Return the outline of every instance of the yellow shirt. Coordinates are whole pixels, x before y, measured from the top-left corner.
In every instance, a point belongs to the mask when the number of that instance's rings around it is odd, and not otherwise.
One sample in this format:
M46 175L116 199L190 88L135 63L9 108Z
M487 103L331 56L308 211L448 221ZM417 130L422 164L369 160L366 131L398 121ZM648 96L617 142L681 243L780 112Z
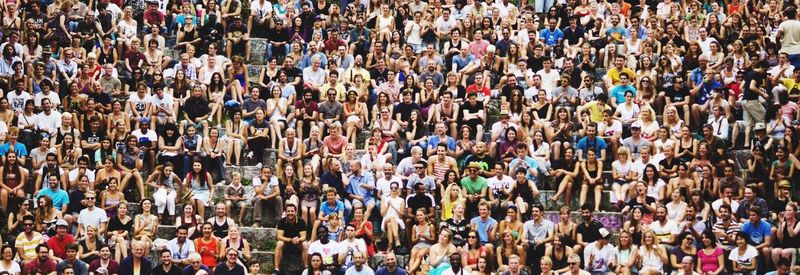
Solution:
M604 110L608 110L612 109L606 104L603 109L603 107L598 105L598 101L591 101L593 102L586 103L584 106L585 109L589 111L591 121L597 123L603 122L602 121L602 114Z
M621 73L622 72L626 73L629 77L630 83L635 83L636 76L635 72L630 69L631 68L623 67L623 68L621 72L615 67L613 67L607 71L607 77L611 79L612 83L612 85L618 85L620 81L619 77Z

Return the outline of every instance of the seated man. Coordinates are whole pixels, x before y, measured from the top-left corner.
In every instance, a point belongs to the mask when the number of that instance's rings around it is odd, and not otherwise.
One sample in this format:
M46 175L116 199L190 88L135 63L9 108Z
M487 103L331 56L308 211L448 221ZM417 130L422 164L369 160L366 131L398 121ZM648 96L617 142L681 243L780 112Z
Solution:
M295 253L299 249L303 252L299 255L305 255L308 248L308 243L306 240L306 222L297 216L297 207L292 204L287 204L285 210L285 217L278 221L276 238L277 240L274 257L275 274L278 274L281 266L284 253ZM302 256L304 265L307 265L307 258Z
M50 250L47 244L41 243L36 248L37 254L37 258L28 262L24 265L24 274L33 274L52 275L56 275L57 269L57 265L56 261L50 258Z
M247 30L247 26L242 22L242 17L236 14L233 18L233 22L227 28L227 36L228 42L226 46L226 56L233 56L232 53L240 54L244 51L244 60L250 60L250 47L249 43L250 38Z
M195 247L192 241L187 239L188 235L188 225L183 224L177 228L176 238L169 241L166 246L166 249L171 252L171 262L181 267L186 266L190 264L189 257L191 253L195 252Z
M255 189L255 195L253 203L254 207L253 214L254 227L261 227L262 210L266 207L269 212L267 213L268 217L278 217L283 211L283 201L281 197L281 191L279 187L279 183L277 177L273 176L273 172L271 167L262 167L259 176L254 178L252 182Z
M332 187L326 187L324 190L326 201L321 203L318 215L316 219L312 228L312 241L315 237L322 234L317 231L321 231L324 229L327 233L327 226L320 226L324 222L328 222L331 218L331 214L337 214L338 217L344 217L345 206L343 202L337 199L337 191Z
M77 243L73 243L66 246L66 258L57 264L57 271L61 274L65 274L64 271L68 266L74 269L76 275L84 275L88 274L88 265L77 257L79 246Z
M362 171L361 167L362 165L360 160L352 160L350 163L351 172L345 183L347 187L348 195L352 205L360 204L366 206L365 216L364 219L369 220L370 215L376 204L375 199L373 196L373 192L375 188L375 180L373 174L368 171Z

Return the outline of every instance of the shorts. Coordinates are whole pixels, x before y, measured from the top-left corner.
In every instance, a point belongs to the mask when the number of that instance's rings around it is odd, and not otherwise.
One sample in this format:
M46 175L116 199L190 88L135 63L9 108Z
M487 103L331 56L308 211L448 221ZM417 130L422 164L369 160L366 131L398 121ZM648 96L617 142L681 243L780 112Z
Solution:
M766 111L764 107L759 100L742 100L743 117L745 122L745 126L752 127L757 123L762 122L760 123L765 123L765 117Z

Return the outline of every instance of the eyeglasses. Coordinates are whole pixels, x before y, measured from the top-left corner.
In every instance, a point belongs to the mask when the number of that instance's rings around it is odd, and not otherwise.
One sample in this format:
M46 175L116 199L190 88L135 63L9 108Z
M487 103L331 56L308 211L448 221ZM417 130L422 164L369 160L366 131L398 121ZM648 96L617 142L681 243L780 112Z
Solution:
M23 225L27 227L28 226L32 226L35 224L31 223L26 223Z
M87 200L95 200L95 197L86 197Z

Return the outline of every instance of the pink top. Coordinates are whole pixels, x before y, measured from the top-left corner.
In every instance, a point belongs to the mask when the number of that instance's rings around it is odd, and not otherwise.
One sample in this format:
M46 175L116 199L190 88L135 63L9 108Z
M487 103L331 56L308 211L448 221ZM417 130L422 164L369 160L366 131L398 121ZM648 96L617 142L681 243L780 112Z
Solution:
M704 249L699 250L697 253L698 259L701 264L701 269L702 273L710 272L715 271L719 268L719 263L717 257L724 254L723 250L717 246L711 254L707 255Z

